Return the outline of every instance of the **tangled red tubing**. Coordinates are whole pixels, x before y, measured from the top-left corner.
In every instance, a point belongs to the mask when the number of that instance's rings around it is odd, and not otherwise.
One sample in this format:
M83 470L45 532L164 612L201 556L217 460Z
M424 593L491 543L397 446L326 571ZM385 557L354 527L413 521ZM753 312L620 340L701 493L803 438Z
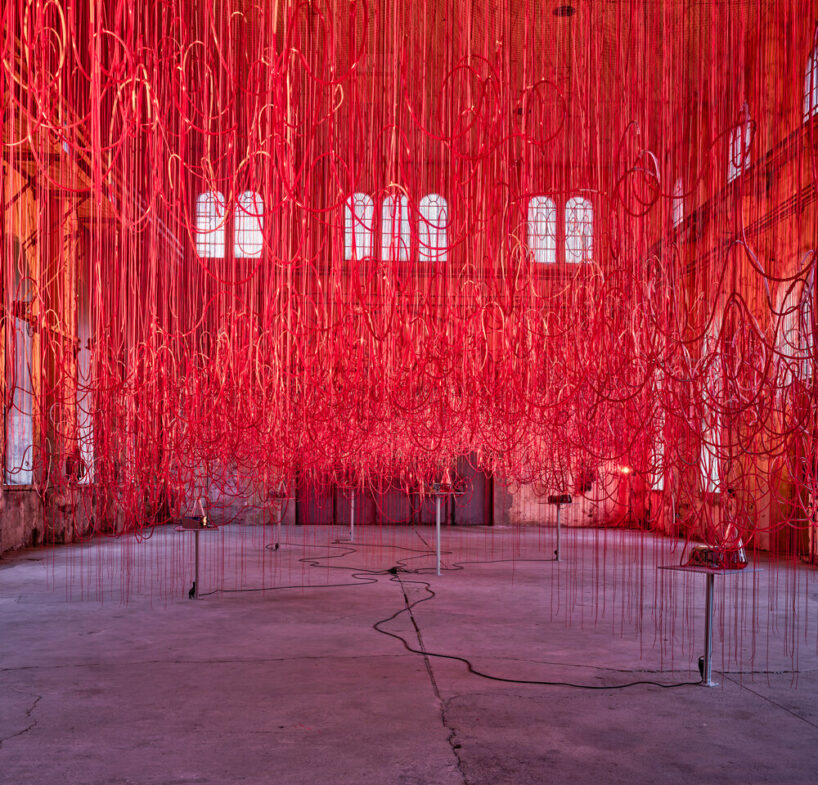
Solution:
M644 526L718 542L730 525L745 545L814 556L816 487L815 260L816 128L818 77L813 3L574 2L572 15L532 1L165 0L132 6L112 0L5 0L2 8L3 298L6 484L34 485L57 519L82 534L140 532L208 500L265 510L278 503L279 489L305 484L424 493L463 457L498 480L558 492L596 485L612 497L621 466L643 497Z

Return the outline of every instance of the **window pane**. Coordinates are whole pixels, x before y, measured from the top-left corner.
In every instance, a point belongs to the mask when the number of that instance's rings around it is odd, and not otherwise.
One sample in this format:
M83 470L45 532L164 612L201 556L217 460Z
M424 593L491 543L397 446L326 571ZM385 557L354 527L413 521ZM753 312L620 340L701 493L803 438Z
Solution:
M33 344L28 321L14 316L7 324L9 328L7 332L9 339L6 345L6 378L10 395L11 407L6 411L5 430L5 483L11 485L27 485L33 483L33 390L31 369Z
M749 162L750 145L752 136L752 126L748 114L743 123L732 130L730 139L730 143L728 167L728 182L731 182L746 169Z
M810 277L809 285L803 287L798 310L798 355L799 359L798 370L801 381L808 382L812 380L814 369L814 312L814 272Z
M590 262L593 258L593 209L589 200L579 197L574 197L566 202L566 215L565 219L566 235L565 247L566 253L566 262L573 263Z
M664 491L664 474L665 452L665 444L663 439L660 435L654 444L651 461L652 461L652 468L650 484L651 490L659 492Z
M383 201L382 216L382 257L383 261L408 260L411 238L408 210L408 201L405 195L399 196L389 196Z
M234 258L260 258L263 248L263 226L264 206L260 194L250 191L246 191L240 195L237 201L234 230Z
M721 327L721 321L714 317L704 338L702 346L702 361L705 368L701 443L699 462L703 490L707 492L719 491L720 485L720 465L722 424L720 414L711 406L711 402L721 400L721 361L717 340Z
M372 256L372 249L374 229L374 203L371 197L362 193L355 193L346 201L345 210L345 259L350 260L354 258L360 259Z
M92 411L93 398L92 367L92 334L89 287L86 283L80 287L80 299L78 325L77 390L77 439L81 463L78 474L79 483L86 484L93 482L94 474L94 433Z
M683 186L681 178L678 178L674 184L673 193L671 204L671 215L673 229L678 227L684 222L684 209Z
M813 50L808 59L805 77L804 94L804 119L806 120L813 116L818 110L818 50Z
M419 230L419 258L423 261L445 261L447 257L447 235L448 213L447 202L442 196L435 194L424 196L420 203Z
M651 473L650 484L651 490L659 492L664 490L665 458L665 440L664 436L665 422L665 412L660 404L656 411L656 433L651 454ZM664 384L663 377L660 373L653 386L653 394L656 400L660 403Z
M196 249L199 256L203 258L224 258L225 252L225 201L223 195L219 192L207 192L198 196L196 206Z
M721 430L718 416L714 415L712 423L707 417L703 420L702 443L700 454L700 469L703 490L707 492L715 492L719 490L721 439Z
M557 227L556 206L552 199L544 196L535 196L529 201L527 225L528 243L536 263L556 264L557 236Z

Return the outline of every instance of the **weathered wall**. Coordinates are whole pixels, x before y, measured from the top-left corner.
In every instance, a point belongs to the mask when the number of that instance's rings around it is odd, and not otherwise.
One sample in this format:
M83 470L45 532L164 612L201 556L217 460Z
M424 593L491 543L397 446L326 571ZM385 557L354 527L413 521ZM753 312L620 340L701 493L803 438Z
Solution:
M0 554L6 551L40 544L43 540L43 522L44 518L41 500L33 490L27 489L18 489L0 488Z

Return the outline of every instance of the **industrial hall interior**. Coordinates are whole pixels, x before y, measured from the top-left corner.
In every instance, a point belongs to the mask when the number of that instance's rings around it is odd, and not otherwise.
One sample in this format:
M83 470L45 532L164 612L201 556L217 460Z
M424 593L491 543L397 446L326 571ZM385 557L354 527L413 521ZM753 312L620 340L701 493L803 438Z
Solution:
M818 0L0 0L0 782L12 785L691 785L815 785L818 768Z

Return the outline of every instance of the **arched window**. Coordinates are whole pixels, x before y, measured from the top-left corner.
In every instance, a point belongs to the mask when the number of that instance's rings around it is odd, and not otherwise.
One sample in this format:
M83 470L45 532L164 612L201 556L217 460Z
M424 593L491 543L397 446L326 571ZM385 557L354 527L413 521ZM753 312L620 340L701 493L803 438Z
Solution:
M374 228L374 203L371 197L363 193L355 193L345 201L345 259L350 260L354 258L360 259L372 256L372 251Z
M196 250L200 258L225 258L225 203L224 196L219 192L212 191L199 194L196 203Z
M411 240L411 235L408 211L408 201L405 195L392 195L384 199L382 210L382 257L384 261L408 260Z
M671 210L672 228L678 228L684 222L684 207L683 184L682 179L678 178L674 184L671 205Z
M803 110L805 122L818 112L818 48L813 50L808 59L805 77Z
M33 376L32 372L33 334L31 326L27 320L15 316L8 320L6 351L6 380L11 393L9 397L11 404L7 412L5 423L5 453L5 483L11 485L27 485L33 483Z
M651 453L651 471L650 484L651 490L659 492L664 491L665 467L665 440L664 436L665 422L665 412L663 406L658 406L656 416L656 434ZM664 379L660 372L653 385L653 392L656 400L661 402Z
M3 481L9 485L30 485L33 481L33 450L34 377L32 372L33 358L33 330L30 322L32 295L27 260L18 240L14 236L12 249L11 280L6 288L4 307L6 314L5 344L4 351L6 404L4 422L5 461Z
M448 209L446 199L437 194L429 194L421 199L419 206L419 260L424 261L445 261L447 257L447 237Z
M553 200L545 196L534 196L529 200L527 222L528 245L533 255L535 262L540 263L552 264L556 263L557 240L557 219L556 206Z
M81 464L75 468L76 478L80 484L91 484L94 480L94 462L95 458L93 416L93 375L92 367L93 337L91 307L92 296L90 282L87 278L90 273L91 265L83 265L86 279L82 280L78 287L77 318L76 403L76 420L78 451Z
M803 382L811 382L814 372L814 358L815 338L814 327L815 275L813 271L807 283L803 288L799 303L799 343L798 347L800 356L799 375Z
M593 208L590 201L581 197L575 197L568 200L566 204L565 227L565 257L567 263L592 262L593 254Z
M260 258L263 248L263 229L264 205L261 197L258 193L251 191L246 191L237 198L234 228L234 258Z
M782 389L786 389L799 374L801 354L800 348L801 340L801 309L798 304L804 301L802 297L799 301L800 287L788 283L780 284L773 319L776 332L775 343L777 354L775 358L779 366L778 382Z
M752 139L752 124L747 106L745 103L742 122L732 130L730 138L728 169L728 183L733 181L747 168L749 161L750 147Z
M782 366L780 377L780 385L785 388L796 379L802 383L809 384L813 378L814 368L813 356L815 339L813 327L814 277L811 273L808 281L803 285L782 284L780 290L774 319L777 323L776 349L779 354L778 360Z
M714 316L705 334L702 345L703 380L701 445L699 457L700 473L703 491L714 492L720 489L722 438L722 423L720 413L716 407L721 404L722 392L722 380L721 375L722 361L718 343L718 339L721 328L721 319Z

